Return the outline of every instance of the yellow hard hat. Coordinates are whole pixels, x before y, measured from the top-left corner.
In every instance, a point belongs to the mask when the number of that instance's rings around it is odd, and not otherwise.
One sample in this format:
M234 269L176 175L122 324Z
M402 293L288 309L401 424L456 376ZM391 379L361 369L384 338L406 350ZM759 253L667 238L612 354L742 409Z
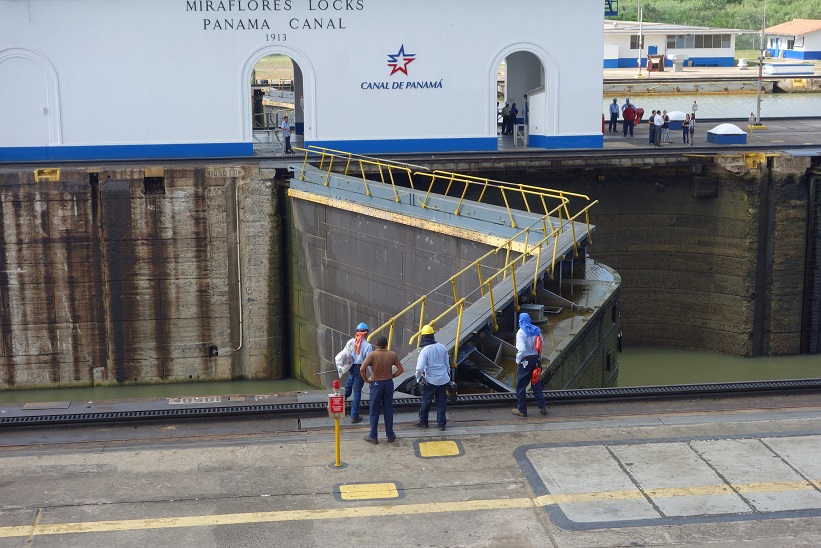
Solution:
M430 335L434 334L434 328L430 325L429 324L424 326L421 330L420 334L423 335Z

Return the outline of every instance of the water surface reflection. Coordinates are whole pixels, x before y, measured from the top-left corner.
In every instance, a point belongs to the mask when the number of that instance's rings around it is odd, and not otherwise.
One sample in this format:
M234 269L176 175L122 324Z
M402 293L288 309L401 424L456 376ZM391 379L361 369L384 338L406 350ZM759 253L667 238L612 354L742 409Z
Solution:
M619 368L618 387L728 382L821 378L821 355L810 355L746 358L707 352L658 348L626 348L619 358Z

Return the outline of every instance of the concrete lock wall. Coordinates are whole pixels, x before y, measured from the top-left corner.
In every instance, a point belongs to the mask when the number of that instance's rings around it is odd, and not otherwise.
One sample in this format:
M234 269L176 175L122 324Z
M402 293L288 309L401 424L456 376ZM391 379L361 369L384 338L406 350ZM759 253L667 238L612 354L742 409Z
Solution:
M472 0L417 0L411 3L398 0L63 0L28 2L0 2L0 117L10 123L0 125L0 161L250 156L252 152L251 74L256 63L267 54L290 56L301 73L297 120L304 123L305 144L322 144L353 152L496 150L497 138L497 67L510 54L528 55L533 62L528 74L509 74L521 112L522 95L542 83L549 91L549 108L530 116L541 117L542 138L554 148L603 146L598 119L577 114L600 111L602 4L592 1L558 4L539 0L512 0L503 5Z
M81 168L60 170L59 181L34 181L33 171L0 173L0 368L0 388L41 388L106 384L201 381L243 378L275 378L281 374L281 299L278 285L280 265L278 236L280 227L275 190L253 166L216 166L195 168L131 168L89 171ZM236 204L240 203L240 251L237 255ZM238 324L240 309L244 319L241 339ZM238 286L238 256L244 285Z
M346 211L283 198L272 173L253 165L213 165L202 167L92 169L77 167L61 169L55 179L35 181L35 171L0 171L0 388L26 388L99 384L278 378L292 366L294 375L319 386L318 373L333 370L332 359L360 320L376 327L486 250L482 245L396 226ZM589 253L621 275L621 290L575 346L588 349L599 343L593 362L604 363L614 335L607 321L618 299L625 345L697 348L745 356L800 353L810 158L730 155L710 159L658 158L656 166L637 158L633 169L614 164L489 173L494 178L561 188L600 200L590 213L595 230ZM576 363L570 371L597 379L605 375L598 365ZM401 351L416 324L399 325L395 344ZM436 296L429 312L453 301L448 285Z
M543 170L536 178L522 174L526 181L585 194L600 201L591 211L591 222L597 226L589 252L622 275L621 311L625 345L634 346L660 346L700 349L743 356L800 354L806 244L809 158L784 155L763 160L739 154L719 157L697 165L665 165L666 159L625 161L630 166Z
M358 322L365 322L372 330L383 324L415 300L438 288L427 300L425 317L431 319L453 304L453 290L448 278L492 249L485 245L292 198L290 202L291 232L289 237L291 320L293 331L293 359L294 375L317 386L336 377L333 359L352 335ZM392 347L402 358L411 351L408 341L418 328L419 315L410 315L397 322ZM505 263L503 256L485 261L488 271ZM467 276L457 284L460 295L468 295ZM469 303L480 297L478 293L469 297Z

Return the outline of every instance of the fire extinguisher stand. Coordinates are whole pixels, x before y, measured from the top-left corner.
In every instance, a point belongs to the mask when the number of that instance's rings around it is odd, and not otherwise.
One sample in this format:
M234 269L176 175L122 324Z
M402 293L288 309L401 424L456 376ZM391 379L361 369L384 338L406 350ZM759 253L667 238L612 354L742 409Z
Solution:
M345 411L344 396L340 394L340 385L339 380L334 380L333 385L334 392L328 395L328 408L329 416L334 419L335 431L335 462L330 464L329 467L337 469L346 467L347 465L341 461L340 426L340 420L344 415Z

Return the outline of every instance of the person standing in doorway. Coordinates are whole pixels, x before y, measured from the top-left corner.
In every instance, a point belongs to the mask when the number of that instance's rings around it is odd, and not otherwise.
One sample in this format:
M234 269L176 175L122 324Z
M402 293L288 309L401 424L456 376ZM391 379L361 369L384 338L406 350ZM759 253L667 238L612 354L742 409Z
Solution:
M291 146L291 125L288 116L286 115L283 120L281 127L282 132L285 139L285 148L284 153L289 154L293 153Z
M515 391L517 399L517 408L513 409L512 414L527 418L526 393L528 385L532 385L532 390L541 414L546 415L547 409L541 382L541 354L542 338L541 331L538 327L534 326L528 313L520 313L519 318L519 328L516 335L516 346L517 350L516 359L517 366Z
M617 132L617 123L619 116L619 108L617 102L617 98L614 98L609 108L610 116L610 121L608 127L608 132Z
M351 423L355 424L362 421L360 410L362 390L365 381L360 369L364 361L373 350L372 346L366 339L369 332L368 326L364 323L359 323L356 327L356 332L354 338L348 341L348 345L352 346L353 364L351 367L349 377L345 387L345 399L353 396L351 407Z
M436 342L432 325L425 325L420 332L420 344L421 350L418 355L416 369L416 381L422 385L422 401L419 413L419 420L412 424L417 427L427 428L430 408L434 399L436 400L437 412L437 422L440 430L445 431L447 420L446 412L447 404L447 388L451 379L447 348L443 344Z
M514 135L517 121L518 110L515 103L513 103L510 110L508 126L508 134Z
M507 101L501 111L502 123L501 131L502 135L507 134L508 130L509 123L510 107Z
M370 427L370 433L364 440L374 445L378 443L377 431L381 412L384 417L386 439L389 444L397 441L393 428L393 410L394 378L402 374L404 369L396 353L387 349L388 341L386 337L382 336L376 340L377 348L366 357L359 371L365 382L370 385L369 409ZM368 372L369 367L371 372L369 377Z

